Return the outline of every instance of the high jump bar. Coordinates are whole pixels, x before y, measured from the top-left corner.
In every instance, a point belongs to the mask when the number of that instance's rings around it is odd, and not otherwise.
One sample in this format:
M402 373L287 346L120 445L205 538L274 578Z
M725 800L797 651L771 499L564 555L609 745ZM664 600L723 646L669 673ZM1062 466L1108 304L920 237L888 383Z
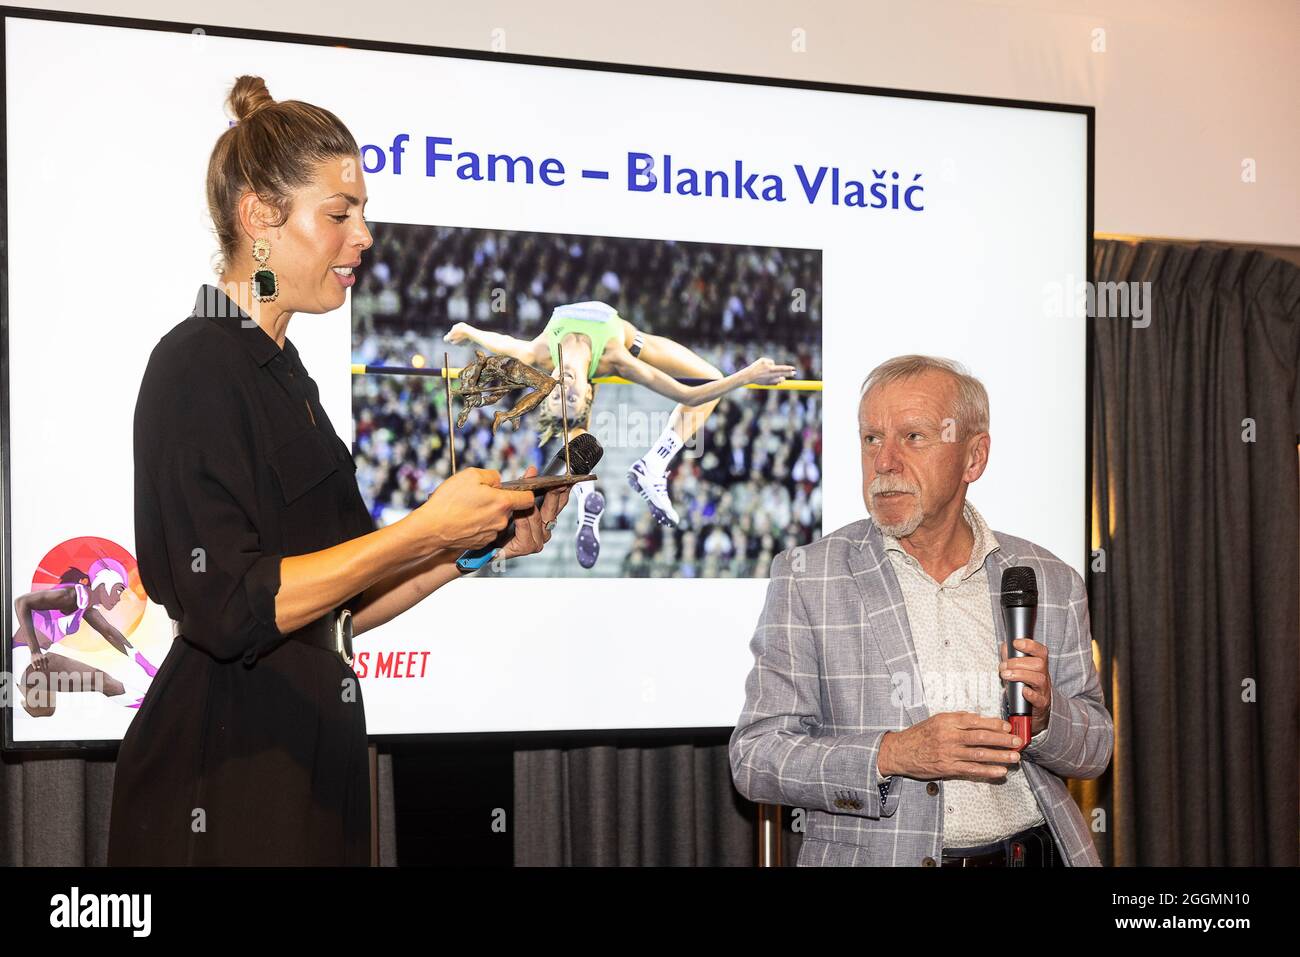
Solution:
M388 365L351 364L351 375L391 375L422 376L443 378L443 369L439 367L419 367ZM822 391L822 380L788 379L781 383L773 385L748 384L740 388L766 390ZM616 376L602 376L589 380L595 383L606 384L635 384L631 380ZM704 378L674 377L680 383L691 386L706 384L717 380ZM448 368L448 378L458 378L462 368Z

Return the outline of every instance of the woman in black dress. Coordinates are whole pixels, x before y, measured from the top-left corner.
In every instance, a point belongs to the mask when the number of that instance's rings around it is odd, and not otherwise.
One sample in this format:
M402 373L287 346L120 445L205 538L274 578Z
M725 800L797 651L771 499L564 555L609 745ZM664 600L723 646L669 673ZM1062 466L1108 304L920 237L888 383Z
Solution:
M223 256L219 286L202 285L192 314L164 336L152 351L140 388L134 423L136 545L141 579L151 599L166 606L176 638L119 749L110 826L108 864L368 864L370 803L365 721L360 683L339 649L349 616L354 635L390 620L460 574L453 562L463 551L498 541L512 516L515 529L500 558L540 552L568 491L550 492L539 510L532 493L502 490L496 471L466 468L441 483L428 501L391 527L377 529L359 494L351 450L337 435L286 331L294 313L328 313L344 304L351 273L373 241L361 217L366 197L358 146L331 112L298 101L274 102L260 77L240 76L228 99L238 123L220 135L209 164L206 195Z

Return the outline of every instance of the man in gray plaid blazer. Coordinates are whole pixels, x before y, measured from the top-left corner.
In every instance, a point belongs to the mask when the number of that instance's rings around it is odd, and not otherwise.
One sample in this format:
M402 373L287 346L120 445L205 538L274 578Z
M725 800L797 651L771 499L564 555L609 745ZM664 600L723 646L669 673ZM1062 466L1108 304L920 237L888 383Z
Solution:
M1027 834L1043 834L1044 862L1099 866L1089 827L1062 778L1097 778L1109 764L1114 734L1092 657L1086 594L1081 576L1051 553L1028 541L988 529L966 498L967 487L983 473L989 449L987 394L979 382L948 360L906 355L880 365L863 384L859 413L864 496L869 516L774 557L764 609L750 645L756 661L746 683L747 700L729 745L736 788L751 801L808 809L799 865L961 866L975 862L1012 864L1012 843ZM1033 641L1016 644L1026 657L1007 660L1000 591L1003 570L1020 565L1035 571L1039 597ZM1011 734L1001 690L1011 680L1022 681L1032 713L1032 735L1027 745ZM995 687L970 705L951 695L955 677Z

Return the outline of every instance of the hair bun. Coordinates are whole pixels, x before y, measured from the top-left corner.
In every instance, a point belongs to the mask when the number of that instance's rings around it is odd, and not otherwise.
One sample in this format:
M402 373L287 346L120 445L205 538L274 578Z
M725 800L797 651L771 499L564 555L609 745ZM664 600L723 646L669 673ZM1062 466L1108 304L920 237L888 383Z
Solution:
M240 75L230 91L227 101L231 111L237 121L242 122L262 108L273 105L277 102L271 97L264 81L261 77L249 75Z

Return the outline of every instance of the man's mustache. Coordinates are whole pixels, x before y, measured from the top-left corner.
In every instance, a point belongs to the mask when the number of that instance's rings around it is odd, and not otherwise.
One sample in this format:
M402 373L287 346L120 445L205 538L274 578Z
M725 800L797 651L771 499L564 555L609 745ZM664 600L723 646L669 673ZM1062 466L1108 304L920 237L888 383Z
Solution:
M918 486L898 478L882 476L877 476L870 484L868 491L872 496L885 492L902 492L919 495L920 490Z

